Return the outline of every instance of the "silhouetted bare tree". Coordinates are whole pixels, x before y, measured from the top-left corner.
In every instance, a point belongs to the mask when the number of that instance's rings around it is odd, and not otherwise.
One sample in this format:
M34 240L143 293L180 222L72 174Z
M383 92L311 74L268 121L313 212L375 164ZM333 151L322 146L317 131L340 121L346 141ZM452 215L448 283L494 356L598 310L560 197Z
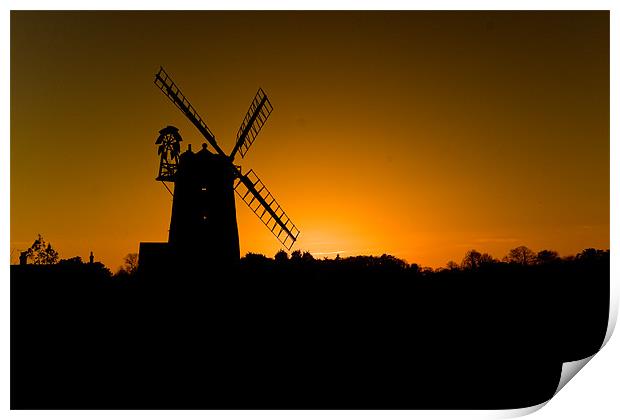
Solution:
M482 253L480 257L480 266L493 264L499 262L489 254L487 253Z
M467 251L465 256L462 262L462 268L470 270L475 270L480 267L482 254L476 250L472 249L472 250Z
M534 264L536 261L536 254L532 250L525 246L520 246L510 250L508 254L505 258L507 262L519 264L524 266Z
M536 258L537 262L540 264L546 264L559 261L560 260L559 256L557 252L552 250L542 250L537 253Z
M408 264L403 260L391 255L384 254L380 257L379 262L381 266L394 269L403 270L408 267Z
M304 251L301 257L302 261L306 262L310 262L315 261L315 259L309 251Z
M27 257L33 264L38 265L42 265L53 264L57 263L58 259L58 252L53 249L51 244L46 242L43 238L41 234L39 234L37 239L35 240L33 244L26 252Z
M450 260L446 265L446 268L451 271L455 271L460 269L460 268L459 264L454 261Z
M424 276L432 276L435 272L435 270L431 267L422 267L421 270L421 274Z
M283 263L287 261L289 257L287 252L281 249L275 254L274 259L276 263Z
M596 261L601 260L609 257L609 250L605 251L603 250L599 250L592 248L587 248L581 252L576 255L576 260L589 261Z
M408 268L409 273L410 273L417 276L418 275L420 274L421 270L420 266L418 264L414 263L412 263Z
M302 257L302 252L299 250L294 250L291 254L291 261L294 262L300 262Z
M124 257L124 261L123 266L120 267L118 274L132 275L136 273L138 268L138 253L129 253Z

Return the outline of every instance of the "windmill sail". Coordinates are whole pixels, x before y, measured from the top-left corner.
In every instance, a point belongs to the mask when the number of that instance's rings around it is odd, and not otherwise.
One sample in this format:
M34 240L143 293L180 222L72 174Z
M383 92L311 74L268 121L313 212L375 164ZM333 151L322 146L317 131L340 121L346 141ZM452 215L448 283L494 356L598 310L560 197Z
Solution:
M273 108L263 90L259 89L251 104L238 132L236 144L229 156L224 153L217 143L213 134L185 96L161 66L155 77L154 83L189 119L219 154L217 158L221 164L217 167L222 170L223 178L233 180L233 189L285 247L290 251L300 232L255 173L251 170L244 175L240 167L233 165L233 160L238 150L243 157L253 143L271 113ZM178 159L179 150L178 143L169 145L158 140L162 164L160 168L159 180L174 180L175 184L179 182L176 176L176 166L182 164ZM239 255L236 221L234 210L234 194L228 189L233 204L229 207L233 213L226 211L219 213L232 215L224 223L232 227L228 235L222 236L222 242L237 244L228 255ZM175 189L173 203L181 200L199 204L205 202L203 195L195 199L179 198L177 191L194 191L199 194L209 190L204 187L200 190L191 188ZM191 217L175 216L174 203L169 242L172 243L173 231L172 227L175 222L186 227ZM215 226L215 223L204 224L207 217L203 215L194 228L183 228L190 238L204 226ZM211 172L199 170L201 174L206 176ZM182 208L191 208L191 206L176 206ZM211 181L205 179L205 185ZM167 165L172 161L174 166Z
M217 144L215 137L206 124L186 97L182 93L178 87L165 71L162 66L155 76L155 84L187 117L197 128L206 139L217 151L221 155L225 156L224 152Z
M235 182L234 188L237 193L242 199L267 227L288 251L297 239L300 232L281 207L266 187L254 172L255 171L251 170L244 175L240 175Z
M235 146L231 153L231 158L233 158L238 150L243 158L258 135L262 127L265 123L271 113L273 108L269 100L263 90L259 88L242 123L238 132Z

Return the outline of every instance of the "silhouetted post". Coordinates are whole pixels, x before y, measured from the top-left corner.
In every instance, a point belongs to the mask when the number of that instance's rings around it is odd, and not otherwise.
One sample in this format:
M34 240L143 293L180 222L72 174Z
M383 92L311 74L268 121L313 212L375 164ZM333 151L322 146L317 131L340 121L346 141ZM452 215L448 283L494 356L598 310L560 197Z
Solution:
M22 265L27 265L27 261L28 253L27 251L24 251L20 253L19 260L19 264Z
M94 263L94 256L92 250L90 253L89 259L89 263L92 264Z

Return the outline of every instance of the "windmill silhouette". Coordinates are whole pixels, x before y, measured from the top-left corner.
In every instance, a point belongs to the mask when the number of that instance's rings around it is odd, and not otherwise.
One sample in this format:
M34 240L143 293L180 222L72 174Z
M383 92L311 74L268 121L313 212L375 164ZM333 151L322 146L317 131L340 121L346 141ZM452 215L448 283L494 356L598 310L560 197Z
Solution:
M240 166L233 164L238 152L244 158L274 108L260 87L239 129L234 147L229 156L220 148L212 132L164 69L160 68L156 74L154 83L181 111L199 131L207 142L202 144L202 149L195 154L189 145L186 152L180 154L182 137L176 127L168 126L160 130L157 141L160 166L156 180L164 182L174 182L173 201L168 244L169 251L188 262L206 260L220 264L229 264L239 260L239 243L234 194L234 190L287 250L291 249L300 232L253 170L243 173ZM154 259L162 254L162 249L154 250L154 244L141 243L140 258ZM212 146L216 153L209 151L207 143Z

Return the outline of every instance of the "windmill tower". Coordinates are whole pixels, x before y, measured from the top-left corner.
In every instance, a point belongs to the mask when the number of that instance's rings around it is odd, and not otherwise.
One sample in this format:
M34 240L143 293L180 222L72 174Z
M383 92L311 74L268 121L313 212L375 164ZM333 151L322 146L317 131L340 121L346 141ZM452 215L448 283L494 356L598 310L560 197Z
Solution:
M213 134L204 121L162 67L155 76L155 84L181 111L199 131L206 141L199 152L193 152L189 146L186 152L180 153L182 139L176 127L168 126L161 130L156 142L161 161L157 181L174 183L173 201L168 243L166 248L142 242L140 252L140 261L157 259L169 254L186 263L202 262L221 265L231 265L239 260L239 243L234 192L243 200L286 249L290 250L300 232L253 170L243 173L240 166L233 164L238 152L244 158L273 109L263 90L259 89L238 131L234 148L228 156L219 146Z

